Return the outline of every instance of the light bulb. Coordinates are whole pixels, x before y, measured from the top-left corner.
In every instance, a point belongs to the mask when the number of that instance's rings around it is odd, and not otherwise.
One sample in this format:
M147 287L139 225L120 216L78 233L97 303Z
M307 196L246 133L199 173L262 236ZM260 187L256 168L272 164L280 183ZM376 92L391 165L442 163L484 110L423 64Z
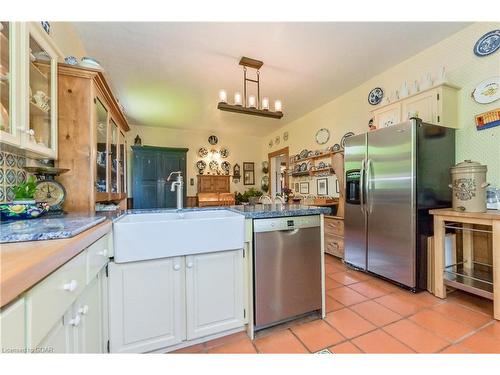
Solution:
M274 107L276 112L281 112L282 110L282 102L280 100L276 100L275 102L275 106Z
M250 95L248 98L248 107L252 108L256 108L256 99L254 95Z
M264 97L262 100L262 109L265 110L269 110L269 99L268 97Z
M220 90L219 93L219 102L226 103L227 103L227 92L224 90Z
M236 92L234 95L234 105L238 105L241 106L242 104L242 97L240 92Z

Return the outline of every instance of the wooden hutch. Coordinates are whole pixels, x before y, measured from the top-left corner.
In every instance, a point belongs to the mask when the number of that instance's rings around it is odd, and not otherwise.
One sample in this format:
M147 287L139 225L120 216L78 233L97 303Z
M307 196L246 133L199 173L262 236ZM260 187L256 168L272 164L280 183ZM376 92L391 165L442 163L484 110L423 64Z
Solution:
M94 212L96 203L112 202L126 208L127 195L126 178L127 147L125 133L130 130L127 121L102 72L98 70L67 65L68 64L58 64L58 101L59 105L58 124L58 155L57 166L70 170L56 179L65 186L67 196L63 208L69 212Z

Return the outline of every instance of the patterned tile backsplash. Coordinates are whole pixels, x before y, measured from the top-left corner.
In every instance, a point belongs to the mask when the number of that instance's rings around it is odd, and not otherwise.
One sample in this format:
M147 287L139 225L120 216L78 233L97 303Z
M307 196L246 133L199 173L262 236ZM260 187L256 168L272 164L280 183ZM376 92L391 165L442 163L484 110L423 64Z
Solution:
M0 153L0 202L5 202L13 200L14 195L12 187L26 180L27 174L23 168L26 164L26 157L2 151Z

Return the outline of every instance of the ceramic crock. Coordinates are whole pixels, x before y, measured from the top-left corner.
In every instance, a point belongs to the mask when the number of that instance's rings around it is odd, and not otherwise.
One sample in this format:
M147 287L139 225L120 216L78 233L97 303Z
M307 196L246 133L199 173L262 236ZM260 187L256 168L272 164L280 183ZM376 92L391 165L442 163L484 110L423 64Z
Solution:
M457 211L468 212L486 212L486 188L489 184L486 180L487 167L471 160L466 160L450 168L452 184L448 186L453 190L453 209Z

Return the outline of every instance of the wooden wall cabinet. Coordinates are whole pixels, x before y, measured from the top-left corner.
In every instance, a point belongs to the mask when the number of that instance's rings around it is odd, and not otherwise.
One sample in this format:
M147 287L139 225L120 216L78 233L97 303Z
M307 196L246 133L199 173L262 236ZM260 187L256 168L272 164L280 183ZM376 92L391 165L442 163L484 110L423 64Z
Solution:
M58 155L57 129L58 125L58 81L57 77L58 61L64 57L48 34L44 31L39 22L2 22L3 29L0 33L1 53L0 76L0 138L2 143L29 157L40 158L57 159Z
M230 193L230 175L198 175L198 193Z
M57 180L63 184L67 192L64 210L72 212L95 212L95 202L116 202L125 208L126 196L126 160L127 146L124 133L130 129L125 117L110 89L101 71L97 70L59 64L58 88L59 102L59 121L58 132L59 156L57 167L68 168L69 172L57 177Z
M441 84L386 105L379 107L372 111L375 127L382 128L406 121L412 117L417 117L426 122L453 128L458 128L458 110L457 112L458 98L457 93L459 88L449 84Z

